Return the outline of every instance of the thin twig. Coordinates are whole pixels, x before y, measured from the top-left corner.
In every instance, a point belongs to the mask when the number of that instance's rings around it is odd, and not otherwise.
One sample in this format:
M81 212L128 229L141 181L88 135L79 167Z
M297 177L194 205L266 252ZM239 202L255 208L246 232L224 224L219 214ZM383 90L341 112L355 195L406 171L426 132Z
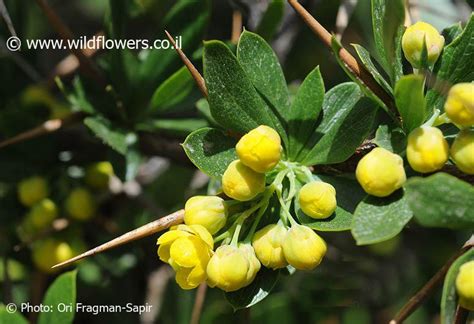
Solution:
M469 311L459 305L458 305L456 310L454 322L453 324L466 324L469 313Z
M401 309L396 315L390 322L390 324L400 324L414 312L432 293L438 286L443 280L452 263L474 246L474 235L459 251L448 260L428 282L413 296L409 300Z
M193 308L190 324L199 324L200 319L203 307L206 294L207 290L207 285L206 283L202 283L198 288L196 293L195 302Z
M340 41L344 32L346 29L349 23L352 14L357 4L358 0L343 0L340 5L338 11L336 18L336 38Z
M66 77L72 75L80 67L80 63L78 59L74 54L70 54L59 62L54 68L52 72L49 76L46 82L49 87L53 87L55 84L55 77ZM91 59L99 52L98 46L93 48L86 48L82 50L85 56ZM96 37L105 36L104 31L99 31L93 36Z
M172 226L182 223L184 218L184 210L179 210L140 227L124 234L116 238L90 250L66 261L53 266L52 268L57 268L69 265L77 261L125 244L145 237L153 235L160 231L167 229Z
M70 224L68 219L63 218L58 219L54 220L50 227L42 231L36 235L29 239L19 244L14 246L13 249L15 252L19 252L21 250L25 247L30 245L36 241L44 238L48 236L53 233L56 233L62 231L67 228Z
M239 40L242 29L243 24L242 19L243 19L242 14L239 10L235 10L233 11L232 20L232 26L231 41L233 44L237 44Z
M207 98L208 94L204 79L202 76L185 54L176 44L175 40L169 32L165 30L165 32L167 36L183 62L190 72L203 96Z
M389 110L398 116L398 112L396 110L392 99L386 91L379 85L368 71L342 46L339 52L340 58L355 77L363 83L386 104ZM288 0L289 3L300 16L306 24L313 32L317 36L321 39L326 46L330 49L332 48L332 36L309 12L296 0Z
M0 0L0 13L8 28L11 35L17 37L17 33L16 32L9 14L7 9L3 0Z
M47 121L36 127L19 134L11 138L4 140L0 142L0 149L6 147L10 145L19 143L37 137L55 132L64 127L75 123L83 119L84 114L79 112L78 113L74 113L64 118L60 119L52 119Z
M75 38L72 32L56 13L48 4L45 0L35 0L41 9L42 9L51 25L63 40L67 41ZM88 75L96 81L100 86L105 87L106 85L106 81L95 65L89 57L85 55L81 49L73 47L68 48L78 59L80 64L80 68Z

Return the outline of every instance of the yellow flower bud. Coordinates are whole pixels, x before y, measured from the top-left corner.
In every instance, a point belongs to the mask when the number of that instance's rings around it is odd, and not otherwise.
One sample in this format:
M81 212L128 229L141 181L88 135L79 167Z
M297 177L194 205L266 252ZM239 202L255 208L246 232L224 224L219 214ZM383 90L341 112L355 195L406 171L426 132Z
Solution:
M281 140L279 135L273 128L263 125L262 125L252 130L240 139L236 146L237 155L238 155L241 162L255 171L260 173L264 173L273 169L280 159L281 155Z
M457 293L459 297L459 304L466 309L471 310L469 311L474 311L474 261L470 261L465 263L459 268L459 272L456 279L456 287Z
M401 157L382 148L375 148L361 159L358 164L356 170L356 177L359 183L368 194L380 197L384 197L388 196L401 187L407 179L403 165L403 161Z
M184 218L185 224L190 225L196 224L204 226L211 234L217 233L225 225L227 217L227 209L224 201L222 198L215 196L196 196L189 198L185 205L185 214Z
M243 247L237 247L229 245L223 245L219 247L211 258L207 266L208 283L210 287L217 287L227 292L239 290L252 282L256 274L260 268L260 264L256 258L251 246L247 244Z
M39 242L33 246L33 261L38 269L46 273L53 273L57 271L56 269L50 269L55 265L62 262L66 261L71 258L77 255L77 254L70 245L66 242L61 241L54 239L48 239Z
M49 189L47 181L42 177L37 176L28 178L21 181L18 186L18 196L21 203L26 206L31 206L40 201L46 198L49 194Z
M213 239L210 233L201 225L179 225L173 227L167 232L160 236L157 242L159 246L158 251L158 255L161 260L171 265L176 273L175 280L182 289L191 289L195 288L206 280L207 276L205 270L212 254L213 244Z
M265 267L273 269L285 268L288 264L284 256L282 244L287 231L283 224L272 224L267 226L256 232L253 238L252 244L258 259Z
M402 38L402 48L405 56L414 68L421 68L421 63L424 42L426 42L427 54L427 61L429 65L433 65L437 60L443 48L445 40L433 26L424 22L418 22L407 28Z
M260 269L261 268L261 264L256 255L254 249L252 245L247 243L240 243L239 245L239 249L243 251L245 253L250 264L249 269L247 273L246 282L245 286L249 285L255 279L256 275Z
M288 231L284 238L282 246L285 258L290 265L299 270L312 270L318 266L326 253L327 249L325 241L310 228L302 225L294 224Z
M44 199L38 203L34 205L28 214L27 217L33 226L37 229L43 229L51 224L53 220L57 217L58 213L58 209L55 203L49 199Z
M238 160L235 161L231 162L222 177L222 185L224 193L228 196L239 201L247 201L252 199L265 190L265 175L257 172L246 166Z
M453 159L457 167L462 171L467 174L474 175L474 130L465 129L458 134L451 147L450 152Z
M66 199L65 208L68 214L73 218L82 221L88 220L94 216L97 208L96 204L92 195L87 189L83 188L76 188L70 193Z
M449 146L442 133L437 127L423 126L415 129L408 135L407 156L408 162L413 169L418 172L425 173L433 172L442 168L447 161L449 156Z
M91 165L86 168L85 181L88 185L94 188L101 189L107 189L109 185L110 180L114 173L113 167L111 163L107 161L101 161L103 162L98 162Z
M467 127L474 125L474 83L460 83L453 86L450 90L444 107L447 115L453 122L461 126Z
M300 190L299 195L299 200L300 206L303 212L310 217L316 219L323 219L328 217L333 214L337 206L336 197L336 191L334 187L327 183L319 181L314 181L304 185Z

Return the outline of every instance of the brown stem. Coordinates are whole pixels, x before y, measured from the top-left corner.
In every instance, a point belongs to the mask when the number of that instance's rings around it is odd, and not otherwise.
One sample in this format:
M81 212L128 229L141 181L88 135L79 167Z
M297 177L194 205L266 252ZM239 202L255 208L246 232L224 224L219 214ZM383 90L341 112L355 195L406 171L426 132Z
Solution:
M456 254L452 256L426 284L413 296L409 300L401 309L396 315L390 322L390 324L397 324L401 323L413 313L432 293L438 286L443 280L446 274L450 267L457 259L474 246L474 241L472 236L471 238Z
M190 324L198 324L200 320L201 315L207 290L207 285L206 283L202 283L198 288L196 293L195 302L193 308Z
M49 22L62 39L66 41L71 40L75 38L72 32L69 28L61 19L57 14L49 5L46 0L36 0L37 3L42 10L45 14ZM80 68L88 75L96 81L100 86L104 87L106 86L106 82L104 78L92 61L89 57L85 55L81 49L73 47L68 48L77 58L80 64Z
M54 220L50 227L44 230L27 240L13 247L14 252L18 252L24 248L24 247L29 246L36 241L44 238L51 235L51 234L59 232L69 227L70 224L68 219L62 218Z
M17 34L14 27L11 19L7 9L3 0L0 0L0 13L2 17L6 24L9 31L12 36L17 36Z
M75 123L81 121L84 117L84 113L74 113L62 119L51 119L36 127L19 134L13 137L0 142L0 149L8 146L14 144L22 142L37 137L55 132L64 127Z
M232 20L232 26L231 41L233 44L237 44L239 40L242 29L243 24L242 19L242 14L239 10L235 10L233 11Z
M364 84L387 105L388 109L398 117L398 113L396 110L392 99L388 93L379 85L368 71L343 47L340 48L339 55L341 59L354 76ZM315 35L319 37L324 44L330 49L332 49L332 36L309 12L296 0L288 0L289 3L300 16L306 24L313 32Z
M205 83L204 79L202 76L185 54L176 44L175 40L169 32L165 30L165 32L168 38L177 52L183 62L190 72L196 83L200 91L206 99L208 96L208 92Z
M453 324L463 324L467 323L467 319L469 314L469 311L462 307L458 305L456 310L454 322Z
M182 223L184 218L184 211L182 209L163 217L124 234L114 239L77 256L54 266L51 268L57 268L69 265L77 261L125 244L154 234L160 231L167 229L172 226Z

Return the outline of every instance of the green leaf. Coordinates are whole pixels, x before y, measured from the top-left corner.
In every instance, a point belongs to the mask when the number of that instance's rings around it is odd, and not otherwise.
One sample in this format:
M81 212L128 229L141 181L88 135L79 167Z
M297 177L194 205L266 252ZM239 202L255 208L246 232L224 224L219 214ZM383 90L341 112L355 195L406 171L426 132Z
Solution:
M38 324L60 323L65 324L72 323L74 319L75 314L76 294L76 279L77 271L71 271L63 274L56 279L48 289L43 300L42 304L52 306L56 310L58 304L63 303L67 305L72 305L72 312L65 311L63 312L56 311L52 312L44 312L40 314Z
M268 296L268 295L275 285L278 279L280 271L276 271L262 267L254 280L250 285L239 290L238 291L225 293L225 296L228 302L233 306L234 310L251 307L259 302Z
M285 0L271 0L268 5L266 10L257 28L256 33L258 34L266 40L269 41L273 36L279 27L284 15L285 4Z
M366 195L357 182L353 179L338 177L318 175L315 178L333 185L336 190L337 207L335 213L328 218L320 220L314 219L304 214L300 208L298 199L295 200L295 208L296 214L300 223L318 231L345 231L351 229L353 214L357 206Z
M447 86L462 82L470 82L474 80L474 19L472 14L471 17L463 32L448 45L444 49L442 54L435 66L433 73L435 78L433 87L427 93L427 106L430 114L436 109L444 112L445 95L442 94L448 90Z
M204 76L209 94L208 100L212 115L217 122L224 128L242 133L245 133L261 125L267 125L274 128L280 135L285 143L286 133L277 118L259 95L245 72L238 62L236 58L225 44L219 41L210 41L205 43L204 52Z
M139 145L135 144L129 147L128 147L127 151L125 155L125 161L126 165L125 174L125 181L129 181L134 180L136 176L143 159L138 146Z
M284 75L277 57L268 43L263 38L256 34L244 30L240 37L237 49L237 59L245 72L247 74L254 86L258 91L275 110L276 114L283 124L288 119L289 109L289 94Z
M162 10L167 13L161 25L160 31L167 30L175 37L181 36L181 40L182 50L186 53L192 53L200 44L208 24L211 11L211 5L209 0L199 0L195 1L183 0L173 1L173 7ZM174 71L180 62L179 57L173 49L153 49L147 53L145 60L137 72L141 77L143 89L139 91L154 91L158 83L163 80L168 74ZM158 35L154 35L156 39L165 38L164 31Z
M152 132L159 131L176 136L185 136L189 135L192 131L208 126L208 124L205 119L192 118L187 119L162 119L152 120L146 123L141 124L137 125L137 129L139 130Z
M186 154L196 167L211 177L220 179L230 163L238 158L235 151L235 146L237 142L237 139L228 136L221 130L210 128L205 128L194 131L187 137L183 145Z
M194 81L188 69L184 66L167 79L157 88L152 97L150 109L159 112L166 112L184 100L193 91L194 85Z
M134 144L137 140L136 134L127 131L113 126L111 121L102 117L98 116L96 117L88 117L84 119L84 124L99 138L106 144L118 152L124 155L126 153L128 146Z
M401 232L404 227L411 219L413 214L408 205L407 198L408 194L404 194L403 190L399 190L388 197L381 198L372 196L367 196L357 207L355 211L352 227L352 234L356 241L357 245L366 245L381 242L392 238Z
M371 98L375 102L381 107L388 112L388 109L383 101L363 82L357 77L354 74L348 67L346 63L341 59L340 54L340 50L343 48L341 43L337 39L333 34L331 42L331 47L334 54L339 65L352 81L358 84L367 97Z
M458 22L444 29L441 34L442 34L445 39L445 46L449 45L455 38L461 34L463 30L460 22Z
M390 77L393 85L403 75L401 47L401 39L404 31L405 9L403 0L372 0L371 3L373 29L375 45L381 64Z
M410 74L412 75L405 75L398 80L395 86L395 99L396 105L402 119L403 126L407 133L420 126L425 121L426 115L426 104L424 94L424 77L421 75Z
M367 137L371 130L377 109L376 104L367 98L361 98L361 93L358 87L353 83L354 88L347 84L340 86L336 86L337 90L329 93L323 104L323 115L321 124L316 128L315 135L318 138L311 150L301 162L306 165L339 163L345 161L355 152L357 148Z
M290 159L296 159L298 154L308 141L316 126L318 121L318 117L322 108L325 90L323 80L318 65L313 71L308 74L303 82L300 86L290 108L288 122L288 128L289 144L288 155Z
M456 287L455 283L457 276L459 272L459 268L465 263L470 261L474 261L474 249L471 248L461 256L452 264L447 273L444 282L442 295L441 302L441 324L446 324L455 323L455 319L457 306L457 302L458 298L456 292Z
M372 60L369 52L365 48L360 45L356 44L350 44L353 46L361 61L369 72L374 78L380 86L382 86L385 91L390 94L393 94L393 90L392 88L378 70Z
M454 229L474 229L474 186L455 177L444 173L437 173L426 178L417 177L409 179L405 185L408 203L415 216L416 219L421 225L429 227L440 227Z
M0 303L0 323L5 324L27 324L29 323L20 312L21 311L18 311L11 313L6 309L5 305ZM11 307L13 306L8 306Z
M348 82L336 86L328 91L324 96L322 110L322 117L320 113L319 119L321 119L316 129L314 130L310 139L298 155L296 161L303 161L313 150L312 150L317 143L324 135L324 134L334 126L334 122L340 122L339 116L346 113L361 99L363 95L356 83Z
M395 128L391 125L382 124L378 128L375 136L374 143L381 147L386 149L394 153L399 154L405 151L407 143L407 139L405 134L401 128L397 127Z

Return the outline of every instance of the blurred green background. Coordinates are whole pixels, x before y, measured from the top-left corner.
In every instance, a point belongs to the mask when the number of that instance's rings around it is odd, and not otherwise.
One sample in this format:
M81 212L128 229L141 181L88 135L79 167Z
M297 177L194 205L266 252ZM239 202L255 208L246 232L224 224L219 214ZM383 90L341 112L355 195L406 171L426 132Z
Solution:
M206 192L207 178L194 169L179 147L188 131L208 123L196 107L199 91L193 86L187 90L188 97L167 110L149 111L149 102L154 90L182 65L175 53L139 53L131 51L101 51L92 58L115 90L105 95L86 74L79 79L88 100L79 101L78 107L88 102L99 112L124 129L138 135L139 139L126 159L103 143L84 125L76 124L57 133L0 149L0 302L40 302L45 290L58 273L47 275L36 269L32 259L35 241L21 242L18 229L28 210L17 199L17 184L26 177L40 174L48 179L52 199L61 207L60 218L67 218L62 207L69 192L83 183L85 168L95 161L111 160L117 176L115 189L95 194L99 209L94 218L86 223L69 220L67 228L46 235L70 242L78 239L82 248L91 248L134 228L181 208L189 196ZM350 233L322 233L330 247L325 262L313 272L298 272L293 276L281 277L272 294L250 310L233 311L219 290L208 289L201 318L201 323L245 323L249 321L261 323L386 323L411 295L418 290L461 245L467 233L422 228L412 223L396 239L369 247L356 247ZM126 38L165 39L164 27L175 35L191 30L183 47L199 69L201 40L216 39L231 41L233 13L237 11L243 15L243 26L256 32L269 1L209 1L177 1L180 6L190 6L192 10L173 16L169 12L178 10L174 1L156 0L114 1L98 0L50 1L50 5L76 36L91 36L99 32ZM85 304L98 305L151 304L153 311L140 317L135 314L77 314L74 323L189 323L196 291L181 291L173 280L171 270L156 257L156 235L118 248L78 263L77 301ZM79 111L58 88L53 80L59 64L70 53L62 50L25 50L10 53L3 45L11 32L3 21L0 31L0 141L29 129L54 116L54 110ZM286 4L281 16L272 18L277 28L267 36L281 60L288 83L298 84L316 65L320 65L327 89L348 80L330 53ZM372 49L371 21L369 13L370 1L316 1L301 1L329 31L341 30L343 44L358 43ZM35 1L5 0L5 4L16 32L21 39L54 39L58 36ZM471 9L465 1L409 1L412 20L425 20L440 29L459 21L465 21ZM437 323L440 294L439 290L406 323ZM126 105L126 118L121 118L110 103L115 97ZM75 73L60 76L66 88L71 90L78 81ZM169 124L149 127L144 132L136 125L150 120L156 122L166 120ZM49 99L35 97L31 87L40 87ZM348 8L347 25L341 24L341 8ZM81 99L77 88L71 94L76 100ZM137 156L134 166L130 172L130 160ZM34 321L36 314L23 314ZM153 60L145 60L149 55L157 57Z

